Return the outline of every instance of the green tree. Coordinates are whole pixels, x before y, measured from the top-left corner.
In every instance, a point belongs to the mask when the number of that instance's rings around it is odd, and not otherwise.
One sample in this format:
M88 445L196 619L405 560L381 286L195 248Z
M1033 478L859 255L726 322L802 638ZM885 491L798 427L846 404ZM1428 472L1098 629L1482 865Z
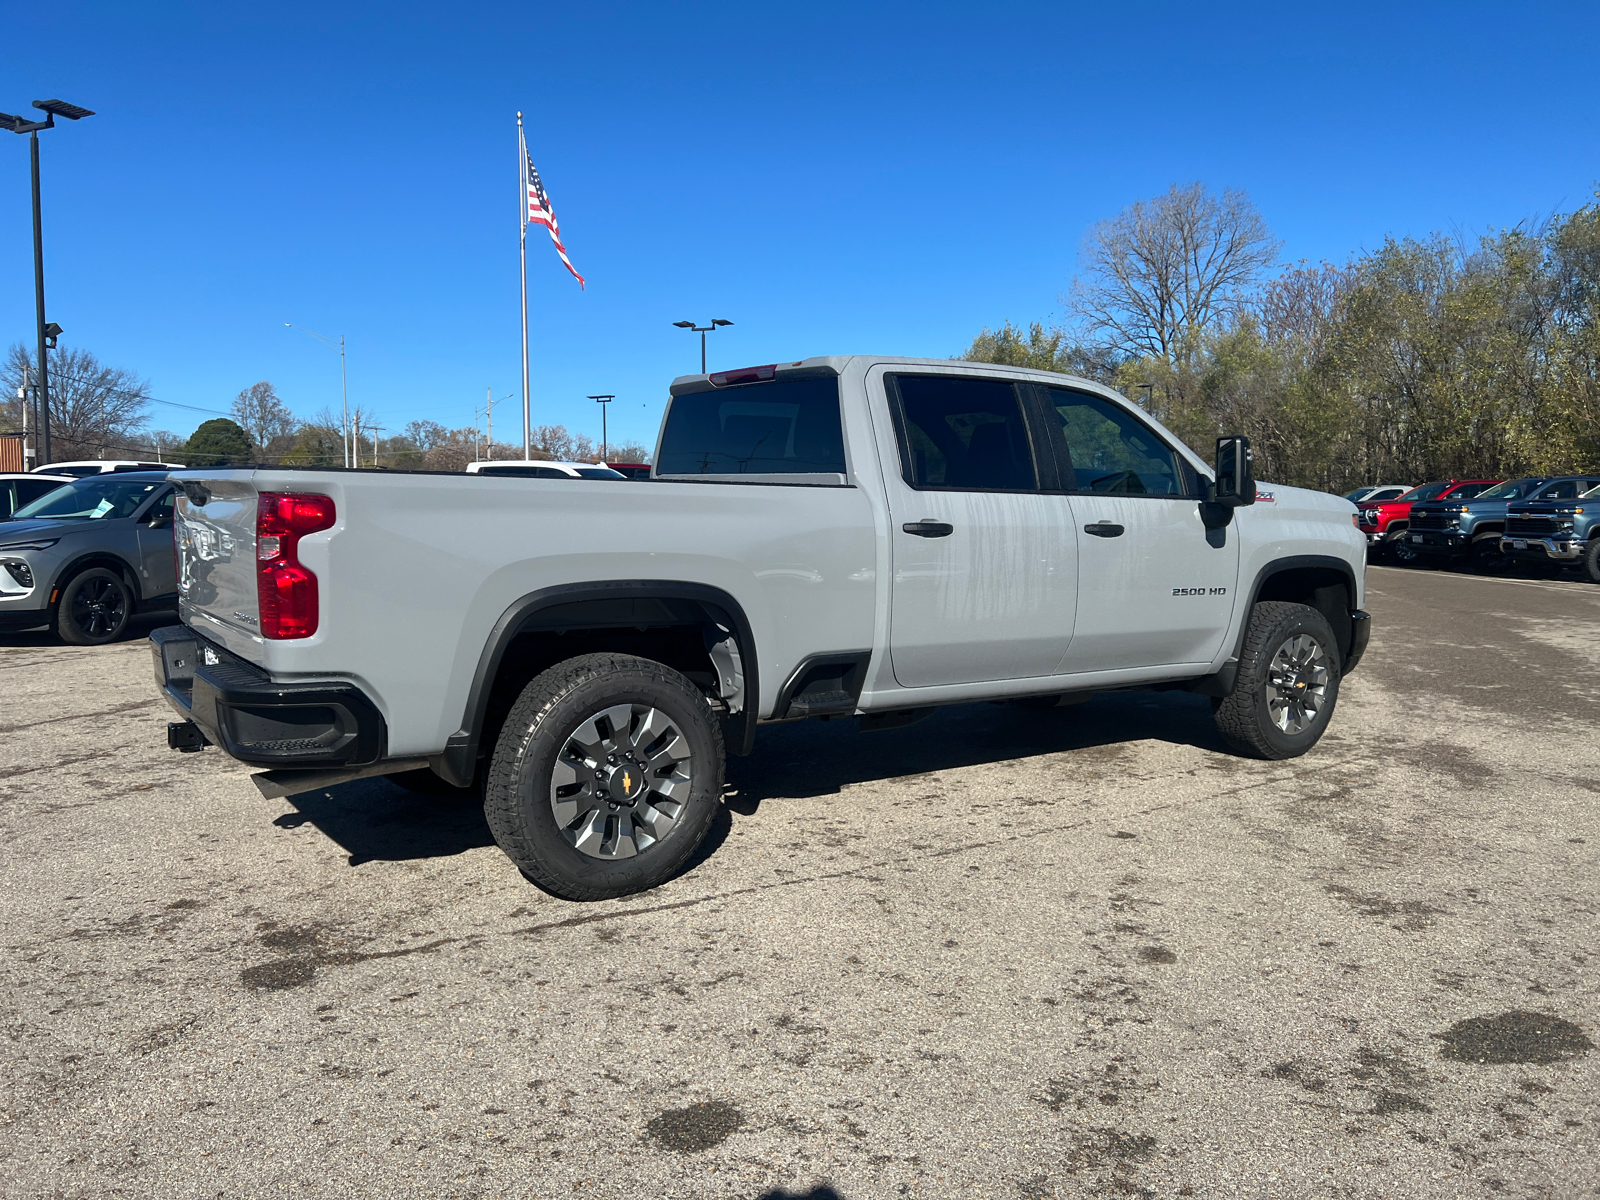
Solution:
M217 418L203 422L178 453L187 466L238 466L252 463L254 456L249 434L238 424L227 418Z

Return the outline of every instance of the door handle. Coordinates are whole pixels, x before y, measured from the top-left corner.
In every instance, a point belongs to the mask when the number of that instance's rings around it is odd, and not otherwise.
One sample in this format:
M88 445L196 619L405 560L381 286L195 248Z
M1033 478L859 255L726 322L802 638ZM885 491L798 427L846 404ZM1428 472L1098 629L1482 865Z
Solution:
M1104 522L1098 522L1084 526L1084 532L1095 536L1108 538L1121 536L1125 532L1124 525Z
M953 525L943 522L924 520L902 524L902 530L906 533L923 537L935 538L948 536L953 533Z

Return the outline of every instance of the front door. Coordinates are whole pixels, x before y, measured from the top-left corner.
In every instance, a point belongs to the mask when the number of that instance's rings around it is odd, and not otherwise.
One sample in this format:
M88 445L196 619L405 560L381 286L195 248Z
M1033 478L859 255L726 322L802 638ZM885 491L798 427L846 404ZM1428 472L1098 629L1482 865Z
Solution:
M1063 483L1068 492L1078 546L1079 587L1076 631L1058 669L1063 673L1212 663L1221 647L1235 605L1239 557L1235 529L1207 530L1201 522L1198 478L1161 436L1130 407L1084 390L1040 388L1045 410L1059 430L1058 459L1064 448Z
M140 558L140 591L145 599L177 593L176 558L173 531L173 513L175 493L169 490L140 516L136 527Z
M886 464L892 561L890 649L894 678L905 688L1048 676L1055 670L1074 634L1077 545L1060 516L1060 497L1040 493L1041 462L1024 411L1024 396L1012 381L929 369L878 375L895 432L899 471Z

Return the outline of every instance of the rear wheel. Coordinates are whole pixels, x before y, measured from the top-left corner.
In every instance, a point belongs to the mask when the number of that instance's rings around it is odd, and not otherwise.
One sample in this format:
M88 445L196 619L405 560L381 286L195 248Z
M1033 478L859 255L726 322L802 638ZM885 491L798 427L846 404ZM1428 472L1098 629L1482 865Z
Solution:
M1275 760L1299 756L1312 748L1324 733L1336 705L1340 683L1340 654L1330 626L1320 611L1305 605L1276 601L1259 602L1252 608L1234 692L1216 705L1215 718L1219 731L1234 749L1249 756Z
M724 750L721 729L703 695L684 675L658 662L620 654L590 654L571 659L544 672L527 685L507 718L490 763L484 812L499 845L531 881L562 898L581 901L604 899L645 890L667 881L693 853L711 827L722 792Z
M56 609L55 628L62 640L74 645L98 645L111 642L124 633L134 608L134 598L126 583L115 573L103 568L92 568L72 578L62 590Z

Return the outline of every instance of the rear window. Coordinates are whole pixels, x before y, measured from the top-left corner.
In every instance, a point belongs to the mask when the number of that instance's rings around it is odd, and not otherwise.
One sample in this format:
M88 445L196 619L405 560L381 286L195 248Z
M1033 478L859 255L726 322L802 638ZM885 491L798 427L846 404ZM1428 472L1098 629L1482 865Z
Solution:
M837 377L773 381L772 382L673 397L663 433L656 475L846 474Z

